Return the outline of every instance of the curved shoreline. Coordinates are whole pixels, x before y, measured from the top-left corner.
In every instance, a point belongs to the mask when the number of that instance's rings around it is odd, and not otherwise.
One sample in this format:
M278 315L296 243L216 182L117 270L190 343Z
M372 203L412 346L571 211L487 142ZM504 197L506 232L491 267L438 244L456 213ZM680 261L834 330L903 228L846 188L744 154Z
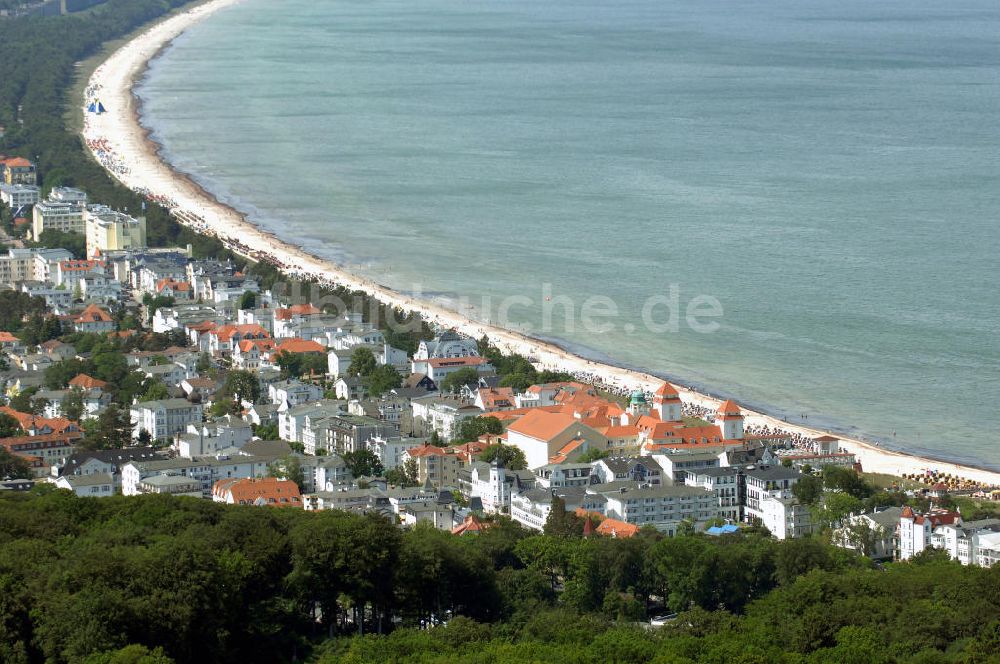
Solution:
M554 344L489 324L475 321L432 302L418 301L346 270L251 224L243 214L218 200L186 174L180 173L162 159L160 148L139 121L141 104L132 89L147 70L149 62L182 33L197 22L242 0L212 0L160 21L124 45L94 70L86 87L102 100L108 111L101 115L85 113L83 136L94 157L121 183L136 191L149 193L165 201L179 221L199 232L219 238L233 251L254 260L266 260L291 276L312 278L367 293L385 304L422 315L428 322L452 328L476 338L488 336L492 343L505 352L516 352L534 359L538 367L593 375L610 385L628 390L639 388L652 391L663 381L652 374L586 359ZM837 433L784 422L776 417L744 409L748 425L768 426L811 436L832 434L841 439L843 448L854 453L866 471L896 475L921 473L929 469L993 485L1000 485L1000 472L891 450ZM720 400L678 384L683 401L716 408Z

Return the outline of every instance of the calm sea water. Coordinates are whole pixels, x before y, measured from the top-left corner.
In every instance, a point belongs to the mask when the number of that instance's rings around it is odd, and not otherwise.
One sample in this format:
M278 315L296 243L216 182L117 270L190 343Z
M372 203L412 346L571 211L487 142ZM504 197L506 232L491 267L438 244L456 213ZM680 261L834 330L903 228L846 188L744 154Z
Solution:
M249 0L188 31L156 62L141 89L147 122L172 162L267 228L392 286L447 297L493 297L492 317L503 297L522 293L533 303L511 307L510 318L550 337L700 385L789 417L879 438L895 446L998 467L1000 405L1000 233L1000 5L993 0L842 0L688 1L364 0ZM723 312L717 332L651 331L640 320L647 298L666 295L674 284L682 310L696 295L716 298ZM611 297L620 312L607 331L583 329L579 307L592 295ZM542 329L542 307L558 304L563 296L575 302L575 326L559 324ZM661 303L652 314L661 323L667 312Z

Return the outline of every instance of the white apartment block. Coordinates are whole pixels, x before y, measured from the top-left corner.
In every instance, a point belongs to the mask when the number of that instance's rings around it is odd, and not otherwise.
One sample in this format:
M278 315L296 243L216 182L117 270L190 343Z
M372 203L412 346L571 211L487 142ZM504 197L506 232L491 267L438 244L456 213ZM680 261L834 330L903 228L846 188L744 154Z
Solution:
M133 427L133 436L137 437L142 430L149 432L153 440L167 440L175 434L185 432L189 424L201 424L203 417L202 404L194 404L183 399L176 398L138 403L131 407L131 419Z
M85 211L86 252L88 257L94 256L96 252L143 249L146 245L146 221L144 217L136 218L124 213L113 210L105 206L92 206Z
M12 213L17 211L22 207L34 205L39 202L39 189L36 185L20 184L9 185L5 184L0 184L0 201L7 205L10 209Z
M33 208L32 231L33 239L37 242L44 230L55 230L83 234L85 230L85 217L87 205L87 195L80 190L62 187L57 187L52 190L46 200L38 202Z

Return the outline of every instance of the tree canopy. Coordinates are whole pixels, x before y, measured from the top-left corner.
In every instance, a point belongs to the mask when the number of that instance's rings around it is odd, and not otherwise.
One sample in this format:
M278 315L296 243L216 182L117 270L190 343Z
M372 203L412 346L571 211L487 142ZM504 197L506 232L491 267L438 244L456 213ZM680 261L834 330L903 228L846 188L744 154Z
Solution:
M668 538L644 531L632 538L581 537L582 520L554 503L547 535L527 531L504 517L492 517L479 536L457 537L424 524L405 532L382 516L236 506L165 495L89 499L41 485L30 493L0 492L0 661L15 663L96 661L255 662L462 662L740 662L986 662L997 651L1000 608L1000 579L995 570L967 567L937 556L876 568L855 553L833 548L816 538L779 541L751 532L715 538L697 534ZM679 619L653 632L632 626L650 613L679 610Z
M498 435L502 434L504 430L501 422L496 416L479 416L465 419L460 422L458 434L454 442L459 443L463 443L473 441L484 435Z
M488 463L492 463L495 461L506 468L513 470L522 470L527 467L527 463L523 450L513 445L496 444L486 447L479 456L479 460Z

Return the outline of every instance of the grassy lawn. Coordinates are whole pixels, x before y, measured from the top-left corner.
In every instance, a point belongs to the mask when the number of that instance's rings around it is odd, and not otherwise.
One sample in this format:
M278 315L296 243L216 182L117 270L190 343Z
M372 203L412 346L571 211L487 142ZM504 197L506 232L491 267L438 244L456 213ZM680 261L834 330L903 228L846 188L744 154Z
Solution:
M629 397L612 393L602 389L596 388L598 396L606 400L619 405L623 408L627 408L629 404Z
M862 477L871 484L880 489L888 489L894 486L905 490L910 489L926 488L928 486L914 481L887 474L871 473L862 473Z

